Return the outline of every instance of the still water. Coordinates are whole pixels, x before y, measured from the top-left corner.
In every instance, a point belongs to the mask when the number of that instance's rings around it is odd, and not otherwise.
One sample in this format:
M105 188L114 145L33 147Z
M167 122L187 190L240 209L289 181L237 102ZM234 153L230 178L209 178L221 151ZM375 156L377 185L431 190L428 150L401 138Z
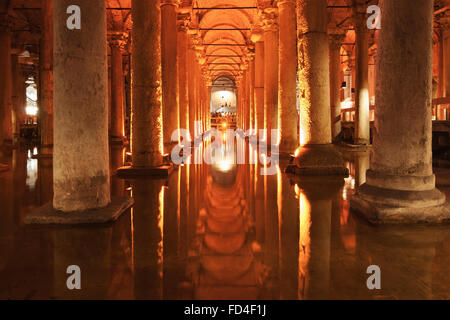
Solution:
M187 164L178 168L165 180L121 180L114 176L114 170L123 164L126 152L118 148L111 148L111 191L114 196L131 195L136 203L114 224L109 226L68 228L54 227L25 227L21 222L28 212L52 200L52 167L48 160L32 159L38 150L31 146L2 156L1 161L9 164L12 169L0 174L0 299L293 299L450 299L450 227L401 226L381 227L371 226L349 210L349 201L358 185L363 184L370 157L368 153L345 152L351 175L345 179L315 178L293 178L283 174L283 161L275 175L260 175L261 165L237 165L224 161L211 165ZM66 286L66 270L71 264L81 267L82 290L69 291ZM378 265L381 270L381 290L368 290L366 283L369 276L366 272L369 265ZM449 187L441 187L450 198ZM251 149L250 156L256 156Z

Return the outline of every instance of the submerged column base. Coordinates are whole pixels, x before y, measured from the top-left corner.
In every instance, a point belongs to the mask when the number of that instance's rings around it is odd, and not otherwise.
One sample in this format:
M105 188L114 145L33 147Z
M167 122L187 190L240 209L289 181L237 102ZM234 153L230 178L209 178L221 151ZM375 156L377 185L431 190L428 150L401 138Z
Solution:
M445 195L437 189L418 191L395 190L371 186L366 183L359 188L353 197L350 202L350 207L370 222L374 224L411 224L424 223L433 224L450 223L450 204L447 203Z
M113 197L110 204L104 208L94 209L83 211L78 211L65 213L54 209L51 202L43 206L36 209L27 216L25 217L24 222L27 225L76 225L99 224L103 224L115 222L122 214L134 204L134 200L132 198L124 197Z
M291 173L296 175L317 176L349 176L349 170L344 165L343 157L333 144L327 144L325 145L310 145L299 147L295 153L294 164L290 165L286 168L286 173Z

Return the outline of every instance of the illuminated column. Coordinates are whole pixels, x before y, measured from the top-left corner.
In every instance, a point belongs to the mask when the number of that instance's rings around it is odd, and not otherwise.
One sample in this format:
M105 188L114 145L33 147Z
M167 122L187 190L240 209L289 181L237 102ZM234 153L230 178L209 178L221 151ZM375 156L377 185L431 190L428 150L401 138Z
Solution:
M72 4L72 0L59 0L54 2L55 31L54 44L54 154L53 158L54 176L54 191L53 204L54 208L66 212L106 207L110 202L110 183L108 137L107 108L107 46L106 29L106 13L105 0L81 0L77 2L83 14L82 30L72 31L66 27L67 7Z
M250 53L249 56L249 72L250 90L249 94L250 104L250 114L249 116L250 126L252 133L255 128L256 119L255 121L256 114L255 107L255 64L254 53Z
M177 55L177 16L178 0L161 0L161 21L162 73L162 93L163 115L163 131L164 137L165 153L169 153L171 150L170 146L172 133L179 128L179 120L178 116L179 112L178 84Z
M366 183L357 190L357 194L352 198L351 206L363 214L366 218L375 223L396 223L441 222L450 218L450 209L446 204L445 195L435 188L435 179L432 166L432 123L431 118L432 64L433 1L421 1L412 6L409 0L380 0L382 31L379 39L376 94L377 108L375 116L376 133L374 137L370 167L366 175ZM398 41L398 33L402 32L402 41Z
M11 144L13 139L12 132L12 100L11 96L12 90L11 57L11 21L7 14L3 13L0 16L0 94L0 145L7 144Z
M188 63L187 67L188 71L188 87L189 109L189 129L192 141L195 137L194 125L195 120L195 110L196 106L195 101L195 63L196 65L195 56L195 50L194 45L190 42L192 42L192 37L191 37L189 45L188 53L187 57Z
M297 127L298 123L297 100L297 69L298 61L297 57L296 22L296 5L295 0L283 0L278 2L279 22L279 84L278 105L279 121L280 147L280 152L285 153L292 153L298 146L299 141Z
M21 105L22 85L21 83L22 79L22 74L18 55L14 54L12 57L12 112L13 116L12 120L13 130L13 139L16 143L20 134L20 130L19 109L24 106Z
M206 84L206 128L208 131L211 127L210 119L211 117L211 95L212 85L212 81L211 79L207 79Z
M369 30L366 24L366 6L357 4L354 10L356 42L355 59L356 74L355 91L355 144L364 145L370 145L370 101L369 94L368 71L369 70L368 61L369 56L368 53Z
M180 15L178 22L178 50L177 48L178 56L178 81L179 109L180 129L189 129L189 100L188 77L189 77L187 64L188 64L187 58L188 50L188 40L186 22L186 15Z
M341 62L340 51L342 42L345 38L345 34L329 34L329 42L330 50L329 48L330 80L330 91L331 113L331 121L332 141L335 142L337 141L341 132Z
M161 93L161 58L160 35L161 24L160 23L160 1L140 0L132 0L132 7L133 24L132 37L133 41L132 58L132 73L133 77L132 84L133 88L132 117L132 141L133 167L157 167L162 165L162 147L163 139Z
M441 39L442 53L442 70L443 84L442 89L443 97L450 97L450 10L448 10L440 16L439 22L441 27L441 35L442 41ZM444 109L440 106L439 108L440 120L445 120L445 116ZM450 111L447 108L447 113Z
M321 0L312 1L306 0L298 0L297 4L299 15L298 19L299 37L298 41L299 69L300 99L300 146L296 151L295 165L288 167L287 171L297 174L332 175L348 175L348 170L344 167L342 158L331 143L331 129L329 59L327 28L327 0Z
M254 32L252 35L252 40L255 44L255 94L255 115L256 129L260 130L265 128L264 121L264 43L263 39L262 34L258 32Z
M42 2L41 16L42 18L42 26L40 52L40 84L40 106L39 113L40 121L41 155L51 155L53 151L53 137L54 133L53 116L53 92L54 88L53 79L53 38L54 34L53 11L53 0L51 0Z
M262 12L264 36L264 60L264 93L265 91L264 100L264 117L265 125L268 131L267 132L268 144L272 143L270 134L272 129L278 129L278 25L277 21L278 15L278 9L268 7Z
M123 62L122 55L125 44L124 35L120 33L112 35L112 39L110 40L111 52L111 129L110 134L112 142L124 143L124 136L124 83Z

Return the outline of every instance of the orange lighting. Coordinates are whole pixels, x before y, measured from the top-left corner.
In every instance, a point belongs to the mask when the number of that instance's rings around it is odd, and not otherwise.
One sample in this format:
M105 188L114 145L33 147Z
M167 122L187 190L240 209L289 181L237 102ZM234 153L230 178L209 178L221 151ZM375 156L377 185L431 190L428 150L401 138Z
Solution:
M225 128L227 127L227 123L222 123L222 127Z

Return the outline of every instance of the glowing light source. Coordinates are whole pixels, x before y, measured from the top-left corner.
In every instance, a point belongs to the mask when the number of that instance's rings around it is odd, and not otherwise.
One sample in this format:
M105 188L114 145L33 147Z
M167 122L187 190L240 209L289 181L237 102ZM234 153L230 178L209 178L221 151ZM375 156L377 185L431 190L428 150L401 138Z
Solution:
M38 108L35 106L27 106L25 109L27 115L32 116L36 116L38 112Z

